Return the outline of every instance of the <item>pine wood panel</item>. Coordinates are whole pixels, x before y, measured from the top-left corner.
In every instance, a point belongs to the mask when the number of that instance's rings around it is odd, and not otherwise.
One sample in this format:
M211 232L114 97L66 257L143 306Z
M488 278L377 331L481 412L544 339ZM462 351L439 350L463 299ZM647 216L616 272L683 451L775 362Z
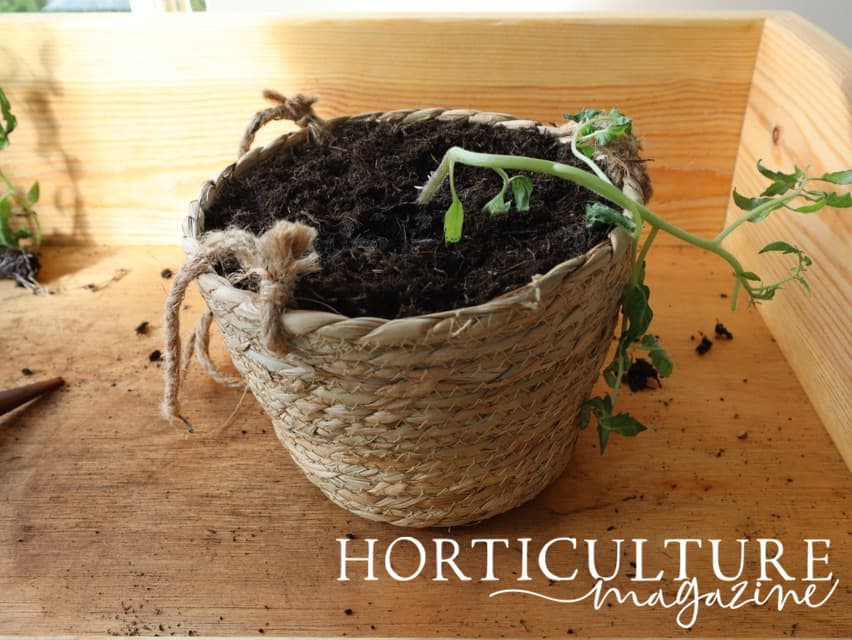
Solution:
M852 623L849 601L852 558L848 533L852 479L759 314L751 311L730 312L720 294L730 287L726 268L716 259L687 248L660 247L652 259L648 276L654 289L655 328L673 355L678 369L662 390L624 394L622 407L648 419L655 427L635 439L613 439L604 458L597 453L595 433L583 433L572 468L531 504L470 529L413 531L362 521L333 506L298 472L250 395L227 425L241 392L218 388L194 369L186 409L197 429L191 436L162 422L157 415L162 370L147 357L162 341L161 313L168 283L158 276L163 267L177 268L181 257L176 249L152 248L47 250L44 278L57 293L39 298L0 281L0 335L4 335L0 380L24 383L20 368L30 367L37 378L64 374L68 388L0 420L0 634L188 634L262 637L278 635L483 637L600 636L776 636L833 637L847 635ZM678 629L669 610L616 607L595 611L590 603L567 606L519 597L489 598L494 582L338 582L337 537L378 538L381 550L396 536L452 537L466 548L473 537L531 537L538 544L560 535L597 539L648 537L646 561L671 573L673 560L659 546L665 537L720 538L729 549L737 538L776 537L784 542L792 571L801 577L803 558L796 545L804 537L831 538L831 569L842 582L834 598L821 608L705 610L691 633ZM734 342L718 341L705 357L696 356L690 335L712 331L717 317L734 333ZM538 576L529 586L558 595L584 592L591 584L587 576L570 585L550 586ZM511 550L497 548L495 567L517 570L516 543ZM483 558L466 556L461 567L483 576ZM701 582L710 581L708 555L701 555L695 572ZM194 294L185 313L186 327L202 307ZM615 585L627 590L632 569L624 565ZM396 567L401 571L415 560L403 546ZM121 269L129 273L96 293L84 285L109 283ZM137 336L133 330L143 319L152 322L149 336ZM747 573L755 575L754 556L748 556ZM572 559L555 563L568 573Z
M721 224L762 21L758 16L610 17L377 18L297 20L254 15L210 15L148 16L0 16L0 79L20 117L20 127L0 161L22 185L39 178L44 196L40 209L51 242L61 244L141 244L174 242L187 202L196 196L200 185L232 161L242 129L262 103L261 89L268 86L287 92L303 90L320 94L319 112L325 116L412 106L441 105L495 110L550 122L584 106L618 107L635 117L637 132L644 138L656 189L667 196L661 211L692 230L711 234Z
M810 166L811 175L852 167L852 53L845 47L797 16L790 14L768 18L759 50L733 182L741 193L758 194L766 184L755 168L758 158L767 165L789 171L793 165ZM783 277L788 263L776 258L757 259L756 252L772 240L783 239L801 247L815 260L808 280L818 284L809 295L799 287L788 287L773 304L760 307L765 319L850 468L852 468L852 332L850 325L852 310L852 220L848 211L828 210L808 216L779 212L758 225L747 225L730 237L730 243L745 259L745 265L773 282ZM736 207L729 207L728 220L738 215Z

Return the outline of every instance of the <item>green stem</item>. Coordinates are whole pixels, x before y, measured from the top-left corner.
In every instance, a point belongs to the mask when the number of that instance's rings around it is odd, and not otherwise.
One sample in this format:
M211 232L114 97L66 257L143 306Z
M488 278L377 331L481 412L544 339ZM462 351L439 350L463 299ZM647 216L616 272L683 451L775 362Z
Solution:
M764 214L785 206L801 194L801 189L777 199L773 199L751 210L746 212L725 228L713 239L714 243L718 244L732 232L742 224L751 220L758 218Z
M640 265L644 262L648 252L659 230L659 227L654 226L649 233L644 243L641 251L639 255L636 263Z
M594 172L597 177L606 182L611 184L609 178L592 159L588 157L578 149L577 144L578 135L581 128L579 122L571 138L571 147L573 155L584 163Z
M424 204L430 201L449 172L452 188L452 173L449 167L456 162L483 168L525 171L530 171L554 176L569 180L594 192L637 216L637 231L641 230L640 220L647 222L655 228L662 230L683 241L716 254L730 265L737 276L745 271L737 258L723 248L714 240L708 240L688 232L670 223L632 199L618 188L589 171L557 162L520 156L489 154L469 151L459 147L452 147L446 153L439 166L424 187L418 199L418 203Z

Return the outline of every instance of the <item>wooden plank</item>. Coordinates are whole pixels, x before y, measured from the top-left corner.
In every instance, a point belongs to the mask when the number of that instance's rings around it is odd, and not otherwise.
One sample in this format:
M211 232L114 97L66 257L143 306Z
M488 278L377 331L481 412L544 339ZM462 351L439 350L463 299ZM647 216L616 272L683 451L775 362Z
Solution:
M347 20L276 18L256 14L148 16L0 16L0 35L6 52L0 62L0 79L21 119L10 149L2 153L2 166L22 185L39 178L43 195L40 210L50 242L60 244L141 244L174 242L188 201L197 196L199 186L233 160L240 133L254 112L264 106L259 91L268 85L284 92L309 91L322 96L318 111L324 116L425 105L468 107L513 113L521 117L552 121L584 106L618 107L635 117L658 192L667 194L661 212L694 231L712 233L719 228L727 198L740 126L763 20L757 16L609 17L361 18Z
M730 245L746 259L746 266L773 282L785 276L787 263L776 258L759 259L754 254L771 240L784 239L800 247L815 260L808 279L814 286L810 295L798 287L788 287L773 304L760 307L769 327L845 459L852 470L852 332L849 321L852 308L852 220L847 211L829 210L808 217L787 212L778 213L758 225L747 225L730 236ZM768 166L792 171L792 165L809 166L811 175L852 167L852 55L847 48L791 13L767 19L756 65L733 182L741 193L758 194L766 185L754 166L759 158ZM728 221L740 214L732 205L728 210Z
M219 389L194 369L185 408L197 427L191 436L162 422L157 414L162 372L147 356L162 342L161 314L168 284L158 276L163 267L177 268L181 257L174 248L56 248L46 252L44 278L57 293L38 297L0 281L0 335L4 336L0 380L22 383L21 367L30 367L38 378L63 373L69 387L0 421L0 634L71 634L144 633L259 636L263 635L500 636L647 636L783 636L830 637L847 635L852 625L848 586L852 568L848 532L852 479L759 314L750 311L730 312L720 294L730 289L728 271L717 259L688 248L658 247L652 258L648 277L654 290L655 328L673 355L678 369L662 390L623 394L624 408L648 419L655 427L637 438L613 440L603 458L597 452L594 432L583 433L571 469L531 504L470 529L411 531L360 520L330 504L296 469L251 396L244 400L230 426L224 424L239 402L240 391ZM819 609L748 607L735 610L703 609L691 634L675 626L673 610L563 605L517 596L490 598L495 582L437 583L426 578L405 582L338 582L338 539L349 533L357 544L376 537L382 550L397 536L414 535L431 547L431 537L451 537L467 549L472 538L529 536L539 545L553 537L648 539L646 562L671 574L678 553L661 549L664 537L720 538L729 550L738 538L776 537L785 544L784 563L794 575L803 576L802 538L831 538L831 569L842 582L833 599ZM717 317L736 335L733 342L718 341L705 357L696 356L690 335L712 331ZM550 586L539 573L533 582L518 584L560 595L583 593L592 583L586 574L573 583ZM704 586L715 585L706 548L690 568ZM517 572L518 546L496 549L495 567ZM475 575L484 575L483 558L466 556L461 565ZM412 565L411 547L399 546L398 571ZM185 314L187 327L202 307L194 295ZM133 328L144 319L151 322L150 336L136 336ZM612 585L631 588L625 565ZM555 560L557 570L569 572L575 556ZM756 576L755 556L750 554L746 573ZM510 572L499 586L518 586ZM678 584L668 580L663 587L673 596ZM112 283L95 293L83 286ZM111 281L122 268L127 276Z

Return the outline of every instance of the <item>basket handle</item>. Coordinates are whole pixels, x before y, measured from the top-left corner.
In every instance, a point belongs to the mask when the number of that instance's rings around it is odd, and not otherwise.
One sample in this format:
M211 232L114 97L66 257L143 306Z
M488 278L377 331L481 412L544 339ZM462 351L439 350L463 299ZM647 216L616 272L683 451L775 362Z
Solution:
M271 89L264 89L263 94L264 98L279 103L256 113L254 117L247 127L241 139L238 151L238 159L243 157L250 149L256 134L264 125L273 120L292 120L299 126L307 129L310 134L319 138L326 129L326 122L313 112L313 104L318 100L317 96L302 94L297 94L293 98L289 98Z
M191 432L191 425L180 413L179 395L183 371L180 335L180 311L186 291L191 282L209 270L214 264L232 255L241 263L243 277L258 275L260 280L257 296L257 304L260 314L260 339L265 348L276 355L283 356L288 352L282 321L282 316L297 280L302 274L318 271L320 267L318 254L312 249L317 233L313 227L287 221L280 221L260 237L242 229L207 232L199 239L197 251L186 260L177 274L166 302L165 343L165 381L161 412L164 417L171 422L178 417ZM203 357L210 325L209 318L205 315L196 331L191 343Z

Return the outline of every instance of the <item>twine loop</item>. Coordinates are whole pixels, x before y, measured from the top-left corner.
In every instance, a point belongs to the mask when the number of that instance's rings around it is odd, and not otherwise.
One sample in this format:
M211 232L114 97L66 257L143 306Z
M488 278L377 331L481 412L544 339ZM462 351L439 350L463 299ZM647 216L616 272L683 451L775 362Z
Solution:
M303 274L318 271L320 267L319 255L312 249L317 233L313 227L299 223L280 221L260 237L241 229L208 232L199 238L197 252L189 257L178 272L166 303L165 385L161 411L167 420L181 419L191 432L191 424L180 415L179 397L181 381L187 363L183 363L180 336L180 309L189 284L217 263L232 255L240 263L242 270L228 278L233 282L245 281L255 275L259 280L256 301L260 316L261 340L264 347L277 356L284 356L288 352L282 317L298 278ZM208 311L202 315L185 351L190 355L194 351L205 369L217 380L229 386L239 386L240 382L219 372L211 362L208 352L209 336L212 314Z
M322 137L327 124L313 110L313 104L318 100L317 96L302 94L289 98L271 89L264 89L263 94L264 98L279 103L274 106L258 112L246 128L239 145L238 158L243 157L250 149L256 134L264 125L273 120L291 120L303 129L307 129L309 134L316 138Z

